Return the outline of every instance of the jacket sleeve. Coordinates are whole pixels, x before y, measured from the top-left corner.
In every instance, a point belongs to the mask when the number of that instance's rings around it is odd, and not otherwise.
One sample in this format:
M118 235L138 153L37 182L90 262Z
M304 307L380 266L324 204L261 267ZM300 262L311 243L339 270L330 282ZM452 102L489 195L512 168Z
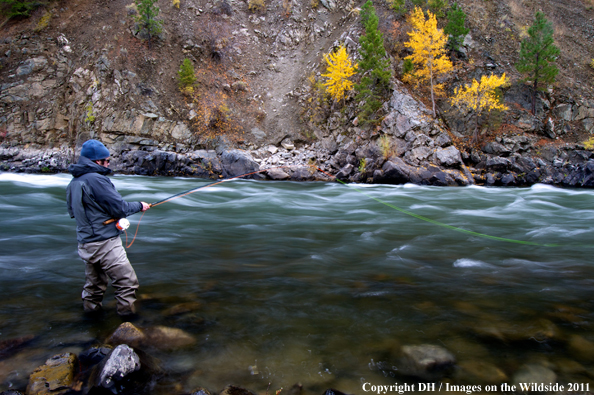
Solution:
M142 202L126 202L118 192L112 182L106 176L101 176L96 178L93 188L93 199L113 218L123 218L136 213L142 210Z
M69 214L71 218L75 218L74 211L73 212L72 201L71 186L70 184L67 188L66 193L66 197L68 214Z

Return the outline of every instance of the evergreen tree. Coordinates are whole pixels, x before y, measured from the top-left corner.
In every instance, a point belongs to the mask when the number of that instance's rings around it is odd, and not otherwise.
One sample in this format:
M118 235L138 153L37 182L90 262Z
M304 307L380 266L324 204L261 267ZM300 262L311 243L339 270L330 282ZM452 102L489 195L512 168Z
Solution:
M456 2L454 3L450 9L447 14L447 18L448 22L444 28L444 33L449 36L449 45L451 49L458 51L461 44L463 44L465 36L469 33L469 29L465 27L465 23L466 15Z
M30 13L42 4L40 1L32 0L0 0L0 13L8 18L19 17L28 17Z
M516 67L518 71L526 76L525 81L531 81L533 85L532 110L532 114L535 114L536 100L536 95L539 88L539 84L545 84L545 86L554 82L559 70L554 64L561 51L554 45L553 30L552 24L547 20L542 12L536 12L533 24L528 30L528 37L521 42L520 51L520 57Z
M178 79L179 87L180 91L189 93L193 92L193 85L196 81L195 70L192 62L187 58L185 58L180 67L178 74Z
M392 74L389 60L387 59L384 45L383 36L378 27L379 20L376 14L371 0L368 0L362 8L361 16L362 22L365 27L365 34L360 37L360 43L361 47L359 51L361 58L358 64L358 71L362 75L360 83L355 86L359 93L356 99L365 101L360 117L363 121L367 121L369 116L381 107L381 97L389 91L390 81Z
M145 30L148 36L149 48L151 47L151 43L152 37L158 35L162 30L162 21L154 19L158 16L160 10L156 4L158 0L134 0L138 10L138 15L136 19L140 26L141 30Z

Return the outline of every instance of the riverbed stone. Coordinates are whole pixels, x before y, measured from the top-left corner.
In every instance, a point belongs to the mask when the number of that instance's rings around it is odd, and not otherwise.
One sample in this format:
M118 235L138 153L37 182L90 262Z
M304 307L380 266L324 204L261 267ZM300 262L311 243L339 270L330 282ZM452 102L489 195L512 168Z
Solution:
M126 344L132 346L137 346L143 343L146 338L145 334L138 328L133 324L129 322L124 322L110 335L106 341L106 343L116 346L122 344Z
M200 387L198 388L197 388L191 392L191 395L213 395L207 389Z
M47 395L45 394L59 395L69 393L74 383L74 378L77 367L77 356L71 353L64 353L52 357L45 362L45 365L38 367L30 376L27 391L27 395Z
M26 335L17 338L13 338L1 341L0 344L0 359L4 359L16 353L25 345L31 341L36 337L32 335Z
M589 362L594 361L594 342L590 341L579 335L574 335L569 338L568 345L569 350L572 356L580 361L585 362Z
M519 383L526 383L545 384L556 383L557 379L557 375L550 369L544 366L537 364L529 364L521 367L514 375L512 381L513 385L516 385L520 389Z
M220 395L256 395L255 393L251 391L241 387L232 385L229 385L223 389L219 394Z
M177 304L170 307L163 311L163 316L174 316L194 312L202 308L202 303L197 301L193 301L191 302L186 302Z
M181 329L162 326L158 326L147 329L146 334L147 338L145 343L158 349L169 350L177 349L191 346L196 343L195 337Z
M130 374L139 370L141 366L139 357L132 348L125 344L121 344L112 351L106 359L100 370L97 380L96 385L110 390L115 393L117 393L117 387L121 381L125 379Z
M488 385L496 385L507 382L508 378L504 371L493 364L482 360L470 360L466 361L462 361L457 364L455 377L457 381L467 384L474 384L479 385L483 384Z
M429 344L422 344L420 345L408 345L402 347L402 355L399 366L399 371L406 375L415 376L427 380L436 380L442 377L452 369L456 362L454 355L448 350L441 346Z

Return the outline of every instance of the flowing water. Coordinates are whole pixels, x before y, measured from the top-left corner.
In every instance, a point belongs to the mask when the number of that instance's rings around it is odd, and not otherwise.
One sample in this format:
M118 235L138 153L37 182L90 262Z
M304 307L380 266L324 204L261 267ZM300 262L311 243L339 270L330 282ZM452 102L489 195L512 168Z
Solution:
M522 366L539 364L555 372L559 382L592 383L594 335L594 190L567 190L541 185L520 189L469 187L452 188L402 185L347 186L336 183L302 183L237 180L223 183L155 207L142 216L137 238L127 252L141 282L139 327L167 326L181 328L198 339L193 347L171 351L151 350L178 391L200 386L216 391L231 383L266 393L301 382L308 391L318 394L331 387L352 393L362 393L362 383L415 382L414 378L400 374L399 364L402 345L435 344L452 351L460 367L485 364L504 376L492 380L511 382ZM23 350L0 361L0 390L22 386L28 373L50 356L67 351L78 352L105 339L121 322L115 313L112 288L107 290L104 317L100 322L83 317L80 297L85 271L76 253L75 224L65 210L65 191L70 175L29 175L0 173L0 341L27 335L36 336ZM115 176L112 180L125 199L155 202L178 192L208 184L209 180ZM490 377L474 378L461 367L448 381L465 383L484 380ZM141 216L130 216L129 243ZM534 243L524 244L484 237L480 234ZM407 214L401 209L437 222L431 222Z

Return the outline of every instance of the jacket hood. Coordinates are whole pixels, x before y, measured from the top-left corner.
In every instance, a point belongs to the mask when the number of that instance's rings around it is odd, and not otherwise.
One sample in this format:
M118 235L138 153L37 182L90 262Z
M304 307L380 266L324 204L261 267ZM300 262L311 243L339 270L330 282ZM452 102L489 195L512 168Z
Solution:
M68 170L75 178L90 173L98 173L105 176L111 173L113 171L106 167L99 165L92 161L88 158L84 156L80 156L77 164L73 164L69 166Z

